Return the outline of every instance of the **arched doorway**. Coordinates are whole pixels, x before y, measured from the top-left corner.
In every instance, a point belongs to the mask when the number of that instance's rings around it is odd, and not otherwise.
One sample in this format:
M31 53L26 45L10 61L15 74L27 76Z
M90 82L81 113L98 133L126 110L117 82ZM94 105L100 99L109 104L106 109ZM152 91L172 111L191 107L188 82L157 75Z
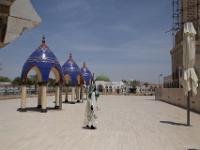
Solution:
M102 93L103 93L103 85L99 84L101 85L98 85L97 90Z

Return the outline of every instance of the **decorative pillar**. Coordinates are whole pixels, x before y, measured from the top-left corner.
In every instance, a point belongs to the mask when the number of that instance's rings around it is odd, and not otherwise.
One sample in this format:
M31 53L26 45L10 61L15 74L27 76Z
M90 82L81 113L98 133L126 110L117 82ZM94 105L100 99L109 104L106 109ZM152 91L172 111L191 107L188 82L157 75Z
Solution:
M45 83L44 82L41 86L41 100L42 108L41 112L47 112L47 84Z
M60 88L57 84L55 94L55 109L59 109L59 98Z
M41 87L39 85L38 90L38 103L37 108L41 108Z
M78 100L78 87L76 85L75 90L75 99Z
M60 92L59 93L59 109L62 109L62 95L63 87L61 82L59 85Z
M65 96L65 101L63 102L68 103L68 86L66 87Z
M81 86L80 89L80 99L82 103L83 101L83 86Z
M75 92L75 87L72 87L71 98L71 103L74 104L75 104L74 100Z
M86 93L86 101L88 98L88 92L89 88L87 86L86 90L85 95Z
M77 90L77 95L76 93L77 97L77 102L80 102L80 87L78 85Z
M21 100L21 106L20 110L23 112L27 111L26 110L26 98L27 90L26 85L22 85L21 89L22 87Z

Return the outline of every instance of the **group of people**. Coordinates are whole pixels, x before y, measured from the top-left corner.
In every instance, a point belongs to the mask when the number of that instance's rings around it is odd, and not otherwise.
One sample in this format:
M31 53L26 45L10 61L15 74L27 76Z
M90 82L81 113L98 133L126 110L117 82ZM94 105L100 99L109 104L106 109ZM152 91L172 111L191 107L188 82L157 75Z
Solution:
M84 122L84 126L87 128L92 129L96 129L97 127L97 113L98 107L97 100L99 96L99 93L97 92L95 83L91 84L89 88L88 97L85 110Z

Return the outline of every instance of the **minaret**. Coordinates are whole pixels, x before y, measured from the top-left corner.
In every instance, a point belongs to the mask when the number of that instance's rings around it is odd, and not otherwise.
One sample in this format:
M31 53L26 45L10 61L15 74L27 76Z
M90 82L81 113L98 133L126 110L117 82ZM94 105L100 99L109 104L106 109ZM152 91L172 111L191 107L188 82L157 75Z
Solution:
M178 10L180 17L180 21L181 25L179 30L178 30L174 36L175 36L175 46L171 49L170 54L171 52L172 68L172 73L173 87L180 88L181 86L180 82L182 77L183 65L183 44L182 46L183 38L183 24L187 22L193 22L193 24L197 33L196 38L196 53L195 68L198 74L200 74L200 31L200 0L177 0L180 2L180 6L178 6L179 12Z
M181 23L183 24L187 22L193 22L193 24L197 32L197 34L198 36L196 37L199 37L199 35L200 20L199 15L200 17L200 0L181 0Z

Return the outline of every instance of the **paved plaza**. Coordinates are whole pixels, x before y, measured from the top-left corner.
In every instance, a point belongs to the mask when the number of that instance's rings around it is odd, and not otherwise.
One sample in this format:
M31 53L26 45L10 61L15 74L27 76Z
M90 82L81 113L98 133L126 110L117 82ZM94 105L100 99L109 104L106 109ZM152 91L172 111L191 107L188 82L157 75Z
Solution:
M41 113L32 109L24 113L16 111L20 105L20 99L0 101L0 150L177 150L200 149L200 114L191 113L191 117L192 127L187 127L183 125L186 121L186 110L170 105L166 103L154 100L154 97L130 96L100 96L99 100L98 127L96 130L90 130L83 128L83 119L85 106L86 102L74 104L63 104L63 111L49 109L47 113ZM27 106L32 107L36 106L36 98L29 98ZM53 97L48 97L49 107L54 107Z

